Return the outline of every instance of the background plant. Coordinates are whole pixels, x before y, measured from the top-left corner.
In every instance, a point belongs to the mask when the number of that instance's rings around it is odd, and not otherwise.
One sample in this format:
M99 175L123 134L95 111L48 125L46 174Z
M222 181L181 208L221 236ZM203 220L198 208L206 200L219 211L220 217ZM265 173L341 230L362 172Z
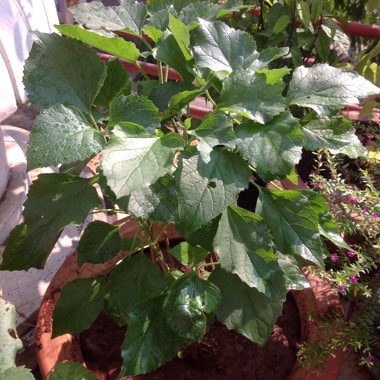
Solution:
M73 8L74 16L80 25L59 25L56 29L65 36L38 33L25 68L24 82L33 106L44 109L37 119L30 137L27 155L28 169L58 165L59 173L40 175L30 188L23 215L25 221L11 232L0 269L23 270L33 267L41 269L65 225L82 223L89 212L113 211L129 217L119 226L96 221L87 227L78 246L78 264L105 262L115 257L121 249L130 254L106 275L95 278L74 280L65 286L55 309L53 336L67 332L78 333L91 325L106 304L129 326L122 348L123 363L121 375L145 373L157 368L193 342L200 341L215 317L258 344L263 344L271 332L289 289L300 289L309 286L300 269L308 263L323 267L323 260L328 254L321 240L322 236L340 247L346 247L328 213L328 208L321 195L311 190L269 190L262 184L287 178L296 183L294 166L300 161L303 149L314 150L325 148L355 157L366 154L349 121L337 114L343 106L380 92L378 88L356 73L322 64L307 68L296 57L297 53L275 37L266 36L265 47L249 33L232 28L221 20L248 7L240 2L222 4L187 1L148 1L146 5L128 0L123 0L119 6L105 7L98 1ZM118 59L105 63L99 59L93 47L133 64L139 69L142 78L135 87ZM189 103L201 95L213 103L213 111L200 123L189 115ZM249 185L255 187L259 194L254 212L238 207L238 197ZM165 253L162 244L169 224L174 224L185 240ZM87 180L79 176L84 166L97 154L102 158L97 175ZM133 237L121 239L119 229L132 221L139 224L141 231ZM158 80L149 78L138 58L157 62ZM101 208L95 185L115 204L110 211ZM133 43L117 35L127 31L145 47L144 53ZM169 66L181 75L183 82L168 82ZM306 29L312 30L302 6L297 11ZM178 271L174 259L189 269L184 273ZM284 64L293 61L294 70Z

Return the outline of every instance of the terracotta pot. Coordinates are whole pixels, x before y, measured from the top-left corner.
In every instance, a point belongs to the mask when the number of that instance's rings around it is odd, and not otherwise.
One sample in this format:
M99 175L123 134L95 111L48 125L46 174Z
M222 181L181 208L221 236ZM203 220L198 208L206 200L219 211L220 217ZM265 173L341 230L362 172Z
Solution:
M43 379L48 379L48 373L55 367L58 362L67 361L76 361L85 365L78 335L66 334L52 339L52 318L55 305L65 284L77 278L94 277L107 272L121 259L126 256L128 252L122 252L112 260L103 264L86 264L79 268L77 264L77 255L75 250L66 260L52 280L43 298L37 319L36 334L36 353L37 359ZM333 311L344 314L338 296L334 293L326 282L307 273L307 277L313 288L300 291L292 291L292 295L300 312L301 332L301 341L313 342L318 339L319 333L317 327L319 318ZM335 357L328 360L326 366L318 376L307 370L296 365L289 376L289 380L314 380L318 379L331 380L337 380L343 360L343 352L338 352ZM122 226L120 233L124 237L134 236L139 229L137 222L131 222ZM177 239L181 237L171 225L167 233L168 239ZM315 324L308 326L307 321L310 312L315 316Z

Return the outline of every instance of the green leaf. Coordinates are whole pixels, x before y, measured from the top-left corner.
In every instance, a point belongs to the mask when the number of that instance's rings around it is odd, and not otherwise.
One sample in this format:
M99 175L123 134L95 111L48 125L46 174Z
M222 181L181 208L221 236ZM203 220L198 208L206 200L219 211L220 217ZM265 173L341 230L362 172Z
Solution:
M107 75L104 84L96 98L94 103L98 105L102 105L108 108L111 101L115 98L121 95L128 95L131 91L131 81L127 69L126 71L118 59L117 59L107 62Z
M193 246L187 242L183 242L168 251L179 261L184 265L196 265L203 261L209 254L210 252L198 245L197 246Z
M28 170L36 168L54 166L61 164L71 164L80 161L88 160L97 154L101 151L106 142L105 137L89 125L83 114L75 108L71 108L58 104L44 111L37 117L29 138L27 156Z
M7 370L16 367L15 360L17 352L23 348L22 341L17 337L16 328L16 311L15 306L11 303L4 300L0 297L0 318L1 322L0 327L0 375ZM5 379L5 377L1 377Z
M256 73L249 71L238 70L231 73L229 77L224 80L220 103L218 104L217 109L225 111L235 112L243 116L258 122L264 124L280 113L285 109L285 100L281 94L285 86L282 80L277 83L272 85L267 83L267 76L263 73Z
M264 125L252 122L248 122L239 126L236 130L236 145L238 150L247 161L254 167L258 174L263 180L268 182L274 179L284 179L291 171L294 166L300 161L302 154L303 135L298 120L292 116L289 112L283 112Z
M220 302L221 295L219 290L213 283L199 278L197 273L191 272L182 276L171 285L168 291L163 307L163 312L167 322L172 329L182 337L192 339L200 342L207 329L207 315L214 311Z
M273 28L273 33L276 34L280 33L281 32L289 25L290 21L290 17L287 15L281 15L283 16L279 17Z
M269 231L262 218L253 213L236 206L231 206L226 209L222 215L214 241L214 248L219 257L221 265L223 269L239 276L240 280L246 284L251 288L255 288L270 298L271 292L270 286L273 278L280 269L273 251L273 245Z
M39 269L43 268L46 260L59 236L62 229L66 226L72 224L79 224L83 222L91 209L99 205L99 199L95 188L85 179L68 174L41 174L29 189L28 198L24 205L24 224L15 228L11 234L11 238L4 252L1 270L24 270L34 267Z
M35 378L31 372L31 370L27 368L23 367L12 367L14 368L9 368L9 369L2 373L0 371L0 378L6 380L34 380Z
M287 100L290 105L295 105L312 108L321 116L332 116L338 112L343 106L354 103L359 103L361 99L380 93L380 89L356 73L333 67L326 64L317 64L309 68L301 66L296 68L291 79L287 96Z
M305 276L299 268L296 261L293 257L284 255L277 250L276 255L278 259L278 263L281 269L284 274L286 288L289 290L302 290L311 286Z
M190 28L194 28L198 23L198 17L202 18L203 20L212 21L216 20L218 13L222 8L219 4L214 4L208 1L200 1L202 2L192 3L185 7L181 10L179 16L179 20L185 24L190 26Z
M147 299L160 294L166 283L164 276L156 264L145 257L142 252L126 258L111 271L107 281L110 294L110 299L114 307L126 318L129 312L138 304Z
M250 175L249 169L245 162L236 154L223 149L215 149L211 154L211 159L209 163L204 163L198 154L190 157L181 157L175 176L177 182L178 192L178 220L176 225L185 236L195 231L205 224L221 214L228 205L235 204L239 193L248 186L248 179Z
M142 81L138 82L139 92L148 97L161 112L166 111L169 107L169 100L176 95L185 91L191 91L195 89L193 85L187 83L179 82L168 82L161 84L157 81L150 80L152 81Z
M199 3L200 0L147 0L147 3L148 11L154 14L155 13L161 10L166 9L172 9L176 11L176 12L180 12L182 9L193 3Z
M221 215L220 215L187 236L186 239L191 245L196 246L198 245L204 248L209 252L213 252L213 243L217 230Z
M186 59L182 52L174 36L170 32L166 31L163 36L158 45L156 55L156 59L161 61L165 63L176 70L181 76L185 82L191 83L194 79L194 75L188 70L187 65Z
M322 15L323 8L324 4L324 0L313 0L311 3L311 7L310 12L311 20L313 23L317 22L317 21Z
M169 133L160 138L134 138L128 137L124 127L116 127L113 130L110 140L103 152L102 170L107 179L107 183L118 198L130 195L133 191L150 186L156 182L159 178L172 171L173 161L176 151L182 147L183 142L181 137L173 133Z
M197 68L203 73L209 70L219 73L222 77L236 70L247 69L254 70L266 68L269 62L288 53L288 48L274 49L269 50L265 49L259 53L256 48L256 44L251 35L243 31L232 29L222 22L208 22L199 18L199 27L195 38L194 47L194 56Z
M199 141L197 148L204 162L207 163L210 161L210 155L214 147L218 145L223 145L230 148L235 148L235 135L232 122L230 118L222 112L214 111L206 116L201 123L198 128L192 131L189 131L190 134L196 136Z
M322 148L327 148L334 154L342 153L348 155L352 158L356 158L360 156L367 156L367 151L358 138L352 125L352 122L342 117L338 116L339 117L327 118L314 118L302 126L305 137L304 145L307 150L313 151Z
M305 190L301 191L285 190L270 190L260 189L256 212L263 217L266 223L271 231L276 248L281 252L286 255L298 256L323 268L323 257L325 249L319 237L318 218L313 206L309 200L309 193L311 197L314 192Z
M99 277L97 278L78 278L66 284L63 289L54 309L53 318L54 319L52 336L55 337L67 333L79 333L91 326L103 308L104 303L105 285L105 277Z
M147 133L151 135L155 132L155 130L160 128L160 122L158 110L154 104L147 98L143 96L133 95L127 96L119 96L112 101L110 105L110 111L109 126L111 127L116 125L127 126L132 124L143 126Z
M82 28L78 26L70 25L57 25L54 27L62 33L62 34L82 41L90 45L115 56L119 58L122 58L129 62L136 63L138 58L141 54L134 43L129 41L125 41L122 37L106 37L95 32L89 31Z
M162 312L162 306L166 296L159 296L139 303L129 314L128 328L125 339L122 346L122 352L123 362L120 376L136 375L149 372L159 367L174 357L180 351L191 343L191 340L179 336L169 327Z
M168 28L172 33L186 61L191 60L191 55L189 51L190 39L190 35L189 28L183 23L171 14L169 14L169 19Z
M95 221L88 226L84 232L83 236L82 236L77 248L77 255L78 265L80 266L87 262L94 263L103 263L110 260L121 250L121 238L119 234L119 226L114 226L101 221Z
M71 380L75 379L82 380L96 380L97 378L93 372L86 368L79 362L72 362L68 361L70 362L59 363L56 365L53 371L49 373L49 380Z
M311 18L309 6L307 2L303 0L298 0L296 3L296 8L298 16L307 30L310 30L312 33L314 30L313 26L311 22Z
M152 186L133 191L129 198L127 210L134 214L136 217L159 221L162 221L174 223L176 214L178 207L176 185L174 179L171 175L167 174L156 181Z
M33 46L24 68L24 83L30 101L33 106L40 109L47 108L58 103L71 105L85 112L89 111L97 94L102 86L106 76L106 68L104 63L97 57L96 53L93 49L86 47L83 43L62 37L56 34L52 34L36 33L39 39L34 42ZM82 58L78 62L78 57Z
M120 0L120 5L116 6L104 6L101 1L94 1L90 3L80 4L75 6L70 9L73 14L74 18L78 23L82 24L91 29L107 29L111 31L125 31L136 35L140 35L147 13L146 7L140 2L132 0Z
M191 90L189 91L184 91L177 94L173 95L169 102L169 110L168 114L176 114L186 107L189 103L200 95L205 91L201 90Z
M213 282L220 290L222 295L222 299L220 304L216 311L217 318L230 329L234 329L252 341L260 345L264 344L272 332L276 321L282 310L282 306L286 296L287 290L284 284L284 279L280 273L272 279L271 290L271 297L267 297L256 289L250 287L240 280L238 276L227 272L218 267L209 277L209 281Z

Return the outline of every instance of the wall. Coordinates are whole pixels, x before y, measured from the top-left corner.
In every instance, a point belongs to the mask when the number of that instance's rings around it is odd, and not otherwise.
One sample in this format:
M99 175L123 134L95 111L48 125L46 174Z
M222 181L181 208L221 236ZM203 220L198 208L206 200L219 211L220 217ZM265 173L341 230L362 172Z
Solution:
M25 91L22 83L23 69L24 62L27 57L32 45L32 31L51 32L55 31L53 25L58 23L58 19L54 0L0 0L0 81L1 85L0 98L0 121L11 114L19 104L25 103L27 99Z

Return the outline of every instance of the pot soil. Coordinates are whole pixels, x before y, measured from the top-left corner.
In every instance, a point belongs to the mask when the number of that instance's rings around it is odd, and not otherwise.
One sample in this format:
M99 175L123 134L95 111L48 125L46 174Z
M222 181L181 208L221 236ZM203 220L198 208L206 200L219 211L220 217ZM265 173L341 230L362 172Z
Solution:
M337 380L343 360L343 352L337 352L335 357L327 360L326 366L319 375L297 366L295 342L311 342L318 339L319 333L317 327L318 318L323 317L330 313L342 312L339 299L324 281L307 274L313 288L300 291L293 291L284 305L283 314L278 320L273 333L264 348L260 348L239 334L229 330L220 323L215 323L200 344L195 343L183 352L182 359L176 358L153 373L125 378L129 380L190 379L195 380L252 379L279 380L283 379L296 380ZM108 272L126 253L121 253L111 261L103 264L86 264L78 269L76 252L73 252L55 275L42 301L37 320L36 337L36 355L43 379L47 379L49 373L59 361L77 361L93 370L99 379L108 380L116 378L121 362L119 347L123 339L125 328L118 328L105 314L101 314L91 328L79 335L66 334L52 339L52 317L55 305L64 285L75 278L92 277ZM137 224L129 223L122 227L121 234L125 237L135 235ZM169 229L168 235L170 239L179 237L174 229ZM310 313L315 316L315 324L309 326L307 322ZM110 354L114 349L115 355ZM90 336L95 332L95 337Z

